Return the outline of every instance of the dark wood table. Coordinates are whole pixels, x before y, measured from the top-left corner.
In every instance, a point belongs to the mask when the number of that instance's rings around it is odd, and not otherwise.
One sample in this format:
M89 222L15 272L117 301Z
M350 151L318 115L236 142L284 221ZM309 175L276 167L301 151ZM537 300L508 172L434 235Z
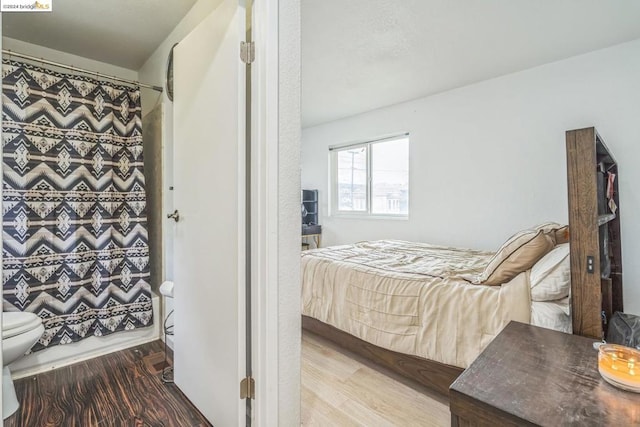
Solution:
M640 426L640 394L622 391L606 383L600 376L597 366L597 352L592 345L594 340L511 321L505 328L473 363L450 387L450 403L452 426L502 426L525 425L559 426Z

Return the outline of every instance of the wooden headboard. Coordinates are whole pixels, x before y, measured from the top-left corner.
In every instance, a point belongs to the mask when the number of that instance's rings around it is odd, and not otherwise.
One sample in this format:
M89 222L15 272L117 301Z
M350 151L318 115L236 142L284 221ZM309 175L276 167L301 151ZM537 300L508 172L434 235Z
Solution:
M613 156L596 130L591 128L566 131L566 141L570 242L572 322L574 334L599 339L604 338L606 333L606 323L614 312L623 310L622 268L620 222L620 205L618 189L618 166Z

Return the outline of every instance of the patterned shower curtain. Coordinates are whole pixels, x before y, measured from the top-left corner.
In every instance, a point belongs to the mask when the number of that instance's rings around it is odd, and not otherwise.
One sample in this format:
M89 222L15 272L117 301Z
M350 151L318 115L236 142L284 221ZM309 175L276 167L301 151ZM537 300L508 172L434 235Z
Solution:
M33 350L80 340L89 336L99 336L153 324L149 279L149 252L148 248L143 167L140 94L139 88L126 87L84 76L66 74L19 62L3 60L3 113L2 117L3 169L3 311L31 311L42 317L46 331Z

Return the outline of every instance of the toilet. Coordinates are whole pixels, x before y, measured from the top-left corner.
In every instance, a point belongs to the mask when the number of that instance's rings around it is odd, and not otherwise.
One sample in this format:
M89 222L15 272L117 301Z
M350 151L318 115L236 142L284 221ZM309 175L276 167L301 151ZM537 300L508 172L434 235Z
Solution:
M3 389L2 410L3 419L5 419L14 413L19 408L19 403L16 396L13 382L8 365L23 356L38 340L44 332L44 327L42 324L42 319L33 313L25 312L2 312L2 342L3 372L2 385Z

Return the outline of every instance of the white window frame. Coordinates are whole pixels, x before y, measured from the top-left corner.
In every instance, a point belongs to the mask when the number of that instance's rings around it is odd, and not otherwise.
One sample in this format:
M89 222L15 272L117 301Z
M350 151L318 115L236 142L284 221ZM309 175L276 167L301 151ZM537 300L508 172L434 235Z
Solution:
M329 216L368 219L387 219L406 220L409 218L410 206L409 200L407 200L407 214L377 213L372 213L372 162L371 147L377 143L401 139L408 139L410 148L410 134L407 132L387 136L331 146L329 148ZM338 167L337 154L338 152L360 147L366 147L366 162L367 166L366 177L366 211L347 211L338 209L339 204L338 177ZM411 181L409 177L409 199L411 194ZM410 163L407 169L410 175Z

